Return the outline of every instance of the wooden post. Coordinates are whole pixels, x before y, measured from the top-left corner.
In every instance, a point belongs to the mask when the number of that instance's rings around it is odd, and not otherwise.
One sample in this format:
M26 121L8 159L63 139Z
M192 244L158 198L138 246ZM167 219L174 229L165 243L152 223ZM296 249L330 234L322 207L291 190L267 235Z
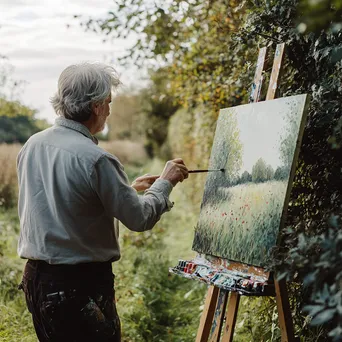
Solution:
M285 43L277 44L276 48L274 60L268 89L267 93L266 100L271 100L275 98L278 84L278 82L282 70L283 62L285 47Z
M214 318L212 325L211 334L210 332L209 342L219 342L222 328L223 320L224 319L227 302L227 300L229 292L225 290L220 289L217 302Z
M232 342L234 333L237 316L240 299L240 294L236 292L231 292L227 309L227 316L223 334L222 342Z
M276 300L278 312L278 316L281 333L281 342L295 342L294 330L291 311L290 307L288 294L285 279L278 281L274 281L275 284Z
M260 93L262 88L263 80L263 73L265 68L265 64L267 49L266 47L259 49L259 52L254 80L252 84L251 94L249 100L249 102L258 102L260 98Z
M219 289L219 288L212 286L210 286L208 290L203 311L202 314L196 339L196 342L207 342L208 340L211 329L213 319L215 312L216 305Z

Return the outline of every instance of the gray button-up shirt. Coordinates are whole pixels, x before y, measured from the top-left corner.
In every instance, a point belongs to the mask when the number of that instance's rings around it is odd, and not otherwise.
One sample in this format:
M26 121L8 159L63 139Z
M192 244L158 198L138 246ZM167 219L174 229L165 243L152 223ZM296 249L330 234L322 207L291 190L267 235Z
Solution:
M18 246L18 253L21 258L43 260L51 264L73 264L86 262L113 261L120 259L120 250L118 240L118 220L131 230L142 232L152 228L164 212L170 210L172 205L168 198L173 186L168 180L158 179L143 195L139 195L130 185L122 165L117 158L99 147L96 140L85 126L77 122L58 117L54 126L32 136L21 149L17 159L17 164L19 187L19 199L18 208L21 228Z

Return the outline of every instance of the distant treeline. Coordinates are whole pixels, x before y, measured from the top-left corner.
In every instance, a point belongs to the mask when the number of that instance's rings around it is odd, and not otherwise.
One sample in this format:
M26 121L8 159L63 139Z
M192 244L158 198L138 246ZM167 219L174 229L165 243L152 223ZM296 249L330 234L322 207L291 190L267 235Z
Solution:
M25 143L28 138L33 134L39 132L42 128L39 121L34 118L23 115L13 116L15 117L5 116L0 116L0 143L21 143L21 144Z
M279 181L287 179L289 174L289 170L287 166L279 166L275 171L271 165L267 165L265 161L261 158L259 158L252 168L252 172L251 174L247 171L243 172L236 182L236 184L242 184L250 182L258 183L265 182L271 180L277 180Z

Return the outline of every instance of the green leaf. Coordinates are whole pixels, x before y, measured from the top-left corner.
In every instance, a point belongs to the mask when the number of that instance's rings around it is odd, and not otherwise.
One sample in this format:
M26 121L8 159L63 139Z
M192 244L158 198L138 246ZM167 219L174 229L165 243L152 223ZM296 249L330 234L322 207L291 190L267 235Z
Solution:
M322 325L329 322L334 317L337 312L335 308L333 309L328 309L323 311L315 316L313 320L312 320L310 324L314 326L318 325Z

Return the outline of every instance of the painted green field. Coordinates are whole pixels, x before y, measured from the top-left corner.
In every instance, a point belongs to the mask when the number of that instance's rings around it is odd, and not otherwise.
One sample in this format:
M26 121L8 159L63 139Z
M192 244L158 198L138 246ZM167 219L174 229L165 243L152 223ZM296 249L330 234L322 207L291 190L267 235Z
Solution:
M224 188L220 189L217 204L213 203L208 204L202 207L194 238L193 249L202 253L218 256L232 260L258 266L263 266L270 250L276 243L286 190L287 182L283 181L269 181L262 183L250 183L239 185L229 188Z

